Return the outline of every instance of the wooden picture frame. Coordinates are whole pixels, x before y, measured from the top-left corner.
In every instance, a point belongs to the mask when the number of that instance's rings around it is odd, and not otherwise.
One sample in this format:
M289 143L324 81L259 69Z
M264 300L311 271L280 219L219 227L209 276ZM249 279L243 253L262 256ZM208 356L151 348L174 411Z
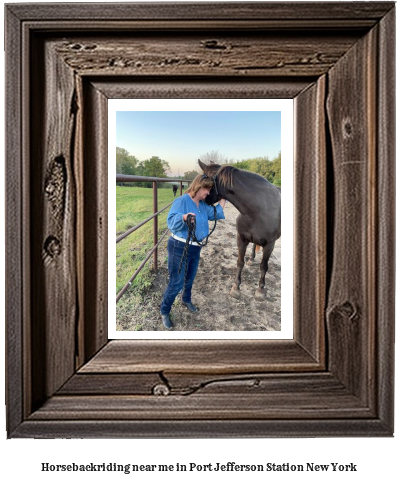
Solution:
M394 268L394 182L395 164L394 61L395 11L394 2L279 3L205 3L201 4L6 4L6 211L7 427L9 437L41 438L349 436L391 436L393 432ZM294 340L107 341L107 99L112 98L146 98L293 98L295 102Z

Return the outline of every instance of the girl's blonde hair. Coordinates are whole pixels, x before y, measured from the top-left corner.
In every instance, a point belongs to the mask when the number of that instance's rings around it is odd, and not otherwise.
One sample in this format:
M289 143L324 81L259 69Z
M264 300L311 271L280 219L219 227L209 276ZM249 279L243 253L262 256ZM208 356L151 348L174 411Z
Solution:
M213 186L214 183L212 178L209 177L204 175L197 175L188 188L188 189L184 192L190 194L191 197L194 198L200 188L206 188L210 190Z

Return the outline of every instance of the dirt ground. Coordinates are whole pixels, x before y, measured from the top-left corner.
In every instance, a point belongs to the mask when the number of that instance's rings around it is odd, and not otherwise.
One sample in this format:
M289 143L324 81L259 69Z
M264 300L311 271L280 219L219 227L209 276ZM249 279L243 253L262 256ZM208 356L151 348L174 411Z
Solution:
M236 235L235 222L238 212L231 204L226 203L225 212L226 219L218 221L216 229L210 238L208 245L201 250L200 266L192 289L192 301L199 309L198 313L192 314L180 303L180 294L176 299L171 312L171 317L174 324L173 330L180 331L281 331L281 238L277 241L274 251L269 261L269 269L266 275L266 300L257 302L254 297L260 275L259 265L262 253L256 254L255 265L245 265L242 273L241 296L238 300L232 297L229 293L235 279L237 258ZM128 313L117 313L117 329L126 331L131 330L160 331L164 330L159 313L159 308L168 280L166 249L163 245L159 258L159 270L148 293L140 299ZM247 250L246 262L249 258L252 247L251 243Z

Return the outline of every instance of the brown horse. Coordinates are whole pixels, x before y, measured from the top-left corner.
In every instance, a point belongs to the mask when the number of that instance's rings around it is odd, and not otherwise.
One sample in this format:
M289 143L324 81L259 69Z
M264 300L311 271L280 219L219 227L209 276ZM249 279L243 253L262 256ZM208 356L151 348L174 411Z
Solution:
M259 175L230 166L222 166L212 163L207 165L198 159L199 165L206 175L214 179L215 184L206 200L207 204L213 204L224 198L233 204L240 213L236 220L238 256L236 279L230 293L234 297L238 299L240 295L241 274L244 266L244 260L247 247L250 242L264 249L260 267L261 274L258 287L255 294L255 299L260 300L265 299L265 275L268 269L268 263L276 242L281 234L281 190Z

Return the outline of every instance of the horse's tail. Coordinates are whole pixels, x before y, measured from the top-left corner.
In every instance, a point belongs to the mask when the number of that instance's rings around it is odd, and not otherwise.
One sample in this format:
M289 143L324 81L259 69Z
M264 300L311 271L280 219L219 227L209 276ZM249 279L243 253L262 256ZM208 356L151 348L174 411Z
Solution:
M256 245L255 252L258 253L260 251L261 247L260 245Z

